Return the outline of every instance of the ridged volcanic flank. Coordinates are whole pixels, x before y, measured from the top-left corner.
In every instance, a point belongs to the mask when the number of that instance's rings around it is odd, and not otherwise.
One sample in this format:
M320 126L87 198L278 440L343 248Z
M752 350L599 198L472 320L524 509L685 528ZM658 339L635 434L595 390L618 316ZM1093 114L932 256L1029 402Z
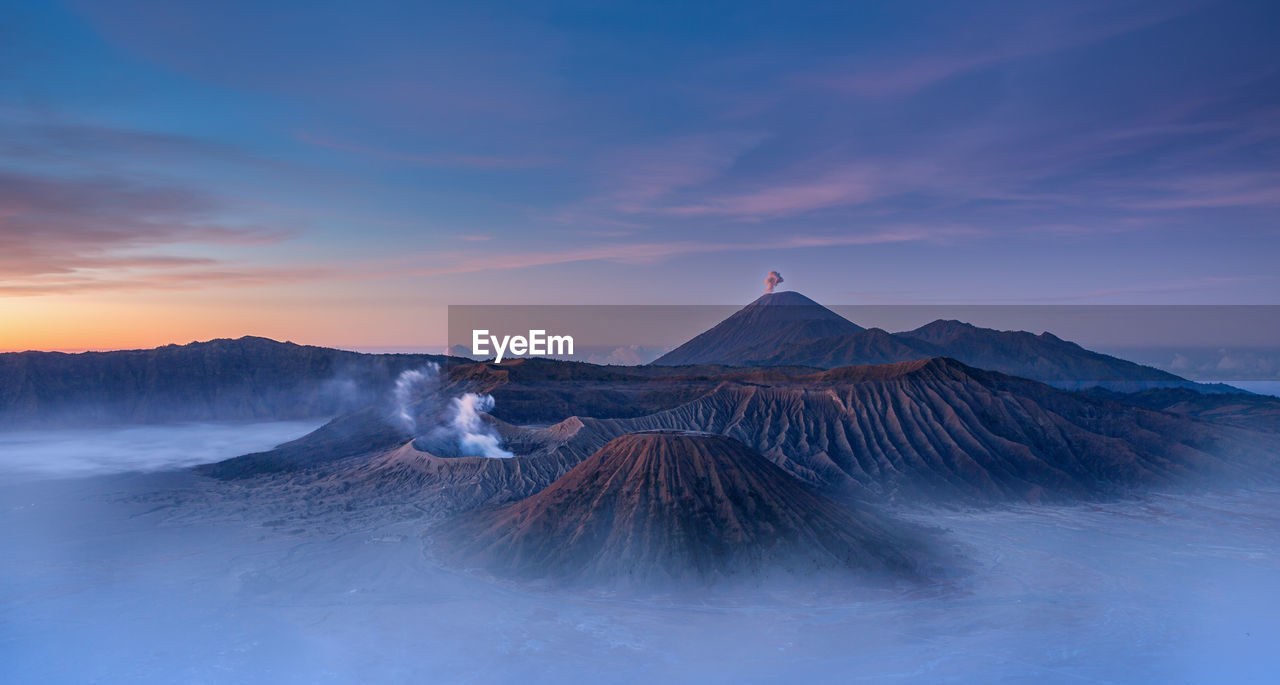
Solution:
M854 513L811 488L743 444L726 436L682 431L634 432L614 439L539 494L503 508L466 514L443 526L438 538L443 555L467 566L481 566L500 574L528 578L643 585L685 580L701 581L773 568L800 570L848 568L877 571L904 571L915 567L911 557L872 519Z

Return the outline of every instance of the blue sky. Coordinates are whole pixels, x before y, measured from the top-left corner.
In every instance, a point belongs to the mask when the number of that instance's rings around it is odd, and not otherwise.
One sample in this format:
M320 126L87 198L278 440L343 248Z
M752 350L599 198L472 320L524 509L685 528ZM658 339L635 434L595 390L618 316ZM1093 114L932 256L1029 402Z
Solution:
M554 3L198 3L128 1L5 4L0 35L0 312L9 322L0 347L150 344L248 332L345 346L411 346L437 337L449 303L730 303L754 299L769 268L782 271L789 286L829 303L1277 303L1280 199L1280 6L1267 2Z

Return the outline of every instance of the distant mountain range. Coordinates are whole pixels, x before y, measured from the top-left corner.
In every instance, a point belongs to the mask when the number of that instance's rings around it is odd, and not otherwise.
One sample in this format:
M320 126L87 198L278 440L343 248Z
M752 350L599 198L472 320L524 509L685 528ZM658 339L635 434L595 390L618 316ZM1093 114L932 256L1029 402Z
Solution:
M1132 405L1196 418L1217 423L1245 427L1250 429L1280 433L1280 398L1269 395L1241 393L1205 393L1186 388L1175 387L1171 388L1157 388L1127 393L1117 392L1101 388L1092 388L1085 391L1089 395Z
M159 422L298 419L329 416L361 407L382 396L401 371L446 359L440 356L403 354L375 355L275 341L254 336L140 350L77 353L27 352L0 354L0 426L37 425L82 425Z
M28 352L0 354L0 427L241 420L295 419L330 416L363 407L383 396L400 372L429 363L467 365L469 359L423 354L368 354L247 337L137 350L80 353ZM969 365L1073 389L1101 386L1121 392L1183 387L1202 392L1240 392L1230 387L1197 384L1161 370L1093 352L1051 334L987 329L956 321L936 321L912 331L897 333L860 327L801 294L787 291L765 295L646 367L610 367L621 376L673 377L722 374L741 367L764 367L790 371L808 368L822 369L950 357ZM538 407L549 421L574 413L551 382L575 382L571 370L589 365L560 364L562 381L546 378L501 402L499 412L510 408L512 402ZM605 416L634 416L653 404L644 399L601 390L604 394L593 409ZM505 373L497 367L484 373Z
M822 368L899 362L946 356L976 367L1073 388L1100 385L1119 390L1138 390L1156 386L1197 387L1195 383L1161 370L1091 351L1046 332L1038 335L1021 331L997 331L957 321L938 320L911 331L897 333L862 328L797 292L769 293L652 363L664 366L711 364L735 366L804 366ZM1196 387L1207 391L1222 388Z
M428 530L432 553L448 563L524 580L616 587L747 578L779 568L803 573L853 571L911 575L931 558L912 535L872 510L885 503L899 507L1064 502L1121 496L1148 488L1274 482L1280 475L1280 403L1241 394L1202 395L1176 376L1095 353L1047 334L998 332L943 320L900 335L855 326L800 295L780 293L761 299L668 355L689 365L615 367L542 359L511 359L500 364L451 359L438 382L407 406L413 430L378 403L340 416L311 434L274 449L199 467L198 472L346 507L389 505L439 522ZM438 454L428 436L446 399L485 394L496 402L489 413L470 417L511 454L511 458L487 458L452 449ZM1096 387L1085 393L974 366L940 354L959 351L987 365L1071 382L1115 377L1126 383L1168 382L1172 385L1127 394ZM834 366L848 357L892 363Z
M1272 454L1280 445L1274 430L1246 430L1247 422L1216 423L1052 388L1042 383L972 368L951 359L936 358L895 364L788 373L777 370L742 370L710 376L628 376L598 367L532 360L452 366L445 393L484 392L497 398L497 427L514 459L444 458L407 445L413 438L373 411L347 415L306 437L276 449L200 468L206 473L225 478L249 478L265 474L321 472L348 487L353 478L387 488L400 481L409 492L436 491L443 511L517 499L538 492L614 437L640 430L685 430L727 435L754 449L798 479L820 487L857 492L870 497L918 501L1057 501L1113 495L1138 486L1177 483L1197 473L1230 473L1245 479L1274 472ZM547 392L561 397L559 421L546 428L521 428L549 417L536 403L505 402L539 385L540 377L550 384ZM599 418L619 406L634 406L631 417Z
M445 521L430 530L434 553L457 565L524 579L615 585L747 577L767 570L913 573L928 560L910 533L871 511L878 506L1062 502L1112 497L1152 487L1273 481L1280 476L1280 401L1246 394L1204 394L1206 388L1168 373L1090 351L1049 334L998 331L942 320L902 334L862 328L796 292L764 296L651 365L622 367L540 359L511 359L499 364L428 355L373 355L249 338L122 352L67 354L32 352L0 355L0 425L87 425L100 423L336 417L309 435L269 450L199 467L199 473L304 498L316 507L395 507L404 515ZM509 458L486 458L438 437L445 427L499 441ZM391 390L399 373L438 362L440 375L393 403Z
M441 393L484 392L498 398L498 418L484 416L514 458L441 457L374 408L341 416L310 435L272 450L197 468L201 473L344 508L394 506L410 516L442 521L429 529L433 554L452 564L523 580L618 587L749 578L778 569L800 573L852 571L912 576L931 556L908 531L874 512L880 502L905 507L965 504L1069 502L1120 496L1146 488L1274 482L1280 471L1276 414L1250 404L1245 412L1198 417L1135 406L935 358L894 364L813 370L737 369L706 375L667 375L643 366L628 374L617 369L539 359L449 366ZM537 398L558 397L551 411L578 410L549 425L527 425L528 418L549 416ZM505 402L548 383L530 402Z

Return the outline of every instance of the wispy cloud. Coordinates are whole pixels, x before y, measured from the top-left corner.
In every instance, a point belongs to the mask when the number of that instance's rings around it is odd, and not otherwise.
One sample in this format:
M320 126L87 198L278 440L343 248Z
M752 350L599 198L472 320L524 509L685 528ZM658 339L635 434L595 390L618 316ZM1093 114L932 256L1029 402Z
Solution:
M1035 4L1037 12L1025 17L1008 16L1011 8L1001 7L1002 16L969 17L961 21L967 30L936 39L930 47L868 62L860 61L836 70L806 74L796 79L802 84L869 97L880 97L910 94L957 75L1020 59L1062 51L1119 36L1187 13L1206 4L1206 0L1185 0L1180 2L1135 6L1131 3L1107 3L1095 8L1082 3L1051 8Z
M214 261L202 262L196 261L189 265L169 264L167 269L156 269L157 265L142 259L137 261L121 260L107 269L83 268L60 274L47 274L19 279L0 278L0 297L64 295L95 292L162 291L197 290L212 287L252 287L327 280L346 276L339 270L322 266L233 266ZM200 266L205 268L180 268L186 266Z
M1206 276L1193 278L1165 280L1084 291L1062 296L1037 298L1046 301L1081 301L1113 298L1117 296L1165 294L1170 293L1210 292L1234 285L1263 282L1274 280L1274 275L1242 275L1240 276Z
M144 158L188 162L194 160L204 163L214 160L227 160L259 164L263 161L237 146L219 141L162 132L124 128L97 123L66 122L55 116L54 121L26 121L0 123L0 155L12 161L35 162L68 162L84 164L106 157L120 159Z
M592 202L626 213L646 212L681 190L700 187L721 177L732 169L739 159L762 141L764 137L759 133L743 132L679 137L613 152L600 161L607 188L603 195Z
M386 150L327 139L301 131L297 136L300 141L311 145L372 158L417 166L442 167L464 167L482 169L526 169L547 166L557 162L554 158L542 156L466 154L418 154Z
M712 134L678 136L606 151L590 164L596 193L552 211L539 213L553 223L573 227L580 233L598 235L629 233L650 228L646 216L657 213L679 193L696 193L701 188L729 174L740 159L763 141L765 136L757 132L730 131Z
M1233 172L1214 174L1195 174L1155 180L1147 179L1138 180L1125 186L1126 195L1112 201L1117 205L1132 209L1167 210L1266 207L1280 206L1280 173L1265 171L1261 172Z
M0 291L11 294L276 283L308 279L421 279L443 289L467 281L430 276L592 261L620 277L600 289L611 294L633 290L645 275L609 268L615 262L677 262L680 255L783 250L988 239L966 257L977 270L1038 261L1050 242L1112 257L1141 239L1166 240L1169 254L1191 258L1215 240L1223 259L1245 264L1275 243L1280 177L1270 170L1280 133L1274 48L1260 4L1183 0L1091 0L1052 4L1002 0L941 5L926 14L898 4L869 11L856 3L824 8L820 19L790 7L725 7L674 33L653 22L650 9L619 5L587 22L569 22L541 5L510 9L502 23L471 4L448 11L406 3L374 12L292 14L237 0L205 7L141 0L132 9L78 4L49 11L67 30L16 16L17 41L4 45L18 96L0 104ZM981 291L980 279L936 285L949 275L909 258L880 285L890 293L933 282L931 292ZM311 226L303 248L334 257L328 264L296 265L308 256L273 245ZM1036 277L1077 283L1080 269L1063 260ZM1146 276L1178 278L1179 259L1145 270ZM87 83L92 74L116 74L125 88ZM518 273L493 279L492 289L523 287ZM368 286L394 298L399 282ZM769 25L768 36L741 29ZM550 278L578 278L576 268Z
M873 169L860 166L835 170L814 178L799 180L785 180L777 185L761 185L753 190L709 197L690 204L679 204L657 208L657 212L678 216L725 216L756 220L794 215L824 208L862 204L880 197L884 187L880 182L881 177Z
M121 177L67 178L0 172L0 293L21 294L74 290L148 281L165 288L186 279L189 283L231 280L237 272L220 270L212 258L163 253L157 251L189 245L259 247L285 239L285 232L218 222L219 203L213 197L189 188L157 186Z
M933 164L926 160L873 160L841 163L811 159L763 165L743 163L769 139L761 133L739 132L708 135L682 136L612 153L597 161L602 192L550 214L553 221L583 226L640 229L671 219L726 218L752 222L791 217L822 209L863 205L900 192L910 192L933 179Z
M603 261L627 263L646 263L687 254L791 250L795 249L920 242L942 242L981 235L981 230L966 226L948 225L939 226L903 225L868 231L844 231L826 234L788 235L772 239L725 241L619 242L590 246L571 247L562 250L538 252L524 251L504 254L456 252L415 256L398 262L398 266L378 269L389 275L436 275L508 270L570 263Z

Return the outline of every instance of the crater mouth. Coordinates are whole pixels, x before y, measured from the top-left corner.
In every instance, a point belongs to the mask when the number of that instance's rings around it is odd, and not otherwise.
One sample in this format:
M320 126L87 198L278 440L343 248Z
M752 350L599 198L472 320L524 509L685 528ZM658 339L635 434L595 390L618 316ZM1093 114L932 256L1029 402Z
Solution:
M699 437L725 437L718 433L707 431L703 431L679 429L646 429L628 433L628 435L665 435L676 436Z
M429 437L420 436L413 439L410 444L417 451L427 453L438 458L453 459L471 458L482 459L488 459L492 458L479 453L469 453L461 449L454 440L434 440ZM527 456L527 453L523 454L518 450L504 444L506 448L510 449L515 457Z

